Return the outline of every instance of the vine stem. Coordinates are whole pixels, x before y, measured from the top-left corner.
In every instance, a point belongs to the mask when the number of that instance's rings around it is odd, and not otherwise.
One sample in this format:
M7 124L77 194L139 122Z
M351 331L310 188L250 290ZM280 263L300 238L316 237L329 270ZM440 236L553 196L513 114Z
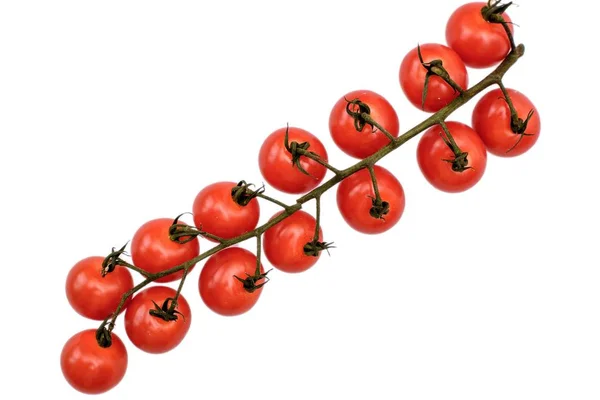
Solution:
M308 193L297 199L296 204L286 207L283 212L254 230L230 239L223 240L217 245L188 261L172 268L156 273L151 274L136 267L142 275L146 276L145 280L124 294L111 319L111 326L113 326L116 319L128 298L147 285L155 280L182 270L187 270L194 265L224 249L242 242L251 238L259 238L265 231L279 223L302 208L303 204L320 197L324 193L346 178L363 169L368 168L387 155L408 141L432 126L442 123L455 111L465 104L475 96L492 85L500 85L505 74L524 54L525 49L523 43L514 48L501 63L497 68L479 82L464 92L443 108L395 139L372 155L343 170L339 170L324 164L335 173L333 177Z

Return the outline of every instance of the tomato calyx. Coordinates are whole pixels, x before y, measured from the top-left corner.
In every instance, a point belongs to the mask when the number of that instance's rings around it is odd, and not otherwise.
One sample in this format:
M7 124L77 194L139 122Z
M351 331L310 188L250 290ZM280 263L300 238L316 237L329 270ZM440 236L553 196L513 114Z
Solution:
M169 228L169 239L180 244L184 244L189 242L195 239L199 236L209 238L223 244L224 239L206 232L200 227L195 227L185 224L180 224L179 219L186 213L182 213L174 219L172 224Z
M249 204L254 198L258 197L265 192L265 187L264 185L255 190L249 188L255 185L247 183L242 179L236 186L232 188L231 193L232 198L235 203L241 206L245 206Z
M308 151L310 147L310 142L305 142L299 143L295 141L289 143L289 126L286 127L284 142L284 146L290 154L292 158L292 165L296 167L299 171L308 176L310 175L302 166L300 162L300 158L304 155L309 154L314 158L319 158L319 156L315 153Z
M370 216L376 219L380 219L385 220L385 216L390 212L390 206L389 202L381 200L381 198L375 197L371 197L372 201L372 206L369 211Z
M440 136L447 146L451 149L454 154L454 158L450 159L441 159L445 162L451 163L453 171L461 173L469 169L475 169L469 165L468 156L468 152L463 152L458 146L452 136L445 122L440 123L443 130L443 134L440 132Z
M346 107L346 111L349 116L353 118L354 122L354 127L358 132L362 132L366 125L370 125L374 134L376 130L371 121L364 117L370 115L371 111L368 105L357 98L350 100L344 97L347 103Z
M450 76L446 69L444 68L442 59L436 59L426 62L424 60L422 56L420 45L417 45L417 51L418 57L421 64L427 71L425 76L424 85L422 93L421 105L423 111L425 108L425 103L427 96L430 78L433 76L437 76L444 80L454 91L454 93L458 92L462 95L464 91Z
M509 7L513 4L512 1L507 3L502 3L502 0L489 0L487 4L481 10L482 17L488 22L495 23L506 23L502 15Z
M101 276L104 277L109 273L113 272L118 265L124 265L120 261L120 256L126 254L125 250L127 243L118 250L113 247L111 253L104 259L102 263Z
M114 328L114 322L111 320L105 319L96 331L95 337L98 345L103 348L109 348L112 344L112 337L111 333Z
M318 257L322 251L326 251L329 255L329 249L334 248L333 242L322 242L315 239L310 242L306 243L303 248L303 251L305 255L314 257Z
M511 113L511 130L517 135L519 135L519 137L515 144L508 149L505 153L508 153L518 146L518 145L525 136L532 136L535 134L526 133L527 126L530 120L534 116L534 111L532 108L529 112L525 120L521 118L515 113Z
M175 298L168 297L170 298L165 299L161 307L153 299L152 302L156 308L149 310L149 314L155 317L162 319L167 322L172 321L178 321L178 315L181 315L185 322L185 317L180 311L176 310L177 306L177 302Z
M261 288L269 281L267 274L272 270L269 270L263 273L260 273L260 264L257 269L253 275L246 273L246 278L241 278L234 274L235 279L242 283L243 287L248 293L252 293ZM264 282L258 283L258 282L264 279Z

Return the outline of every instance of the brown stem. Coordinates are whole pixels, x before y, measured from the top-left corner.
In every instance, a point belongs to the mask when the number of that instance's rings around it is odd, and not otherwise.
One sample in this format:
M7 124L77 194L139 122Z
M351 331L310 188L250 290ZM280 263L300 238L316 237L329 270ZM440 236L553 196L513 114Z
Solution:
M455 111L491 85L498 84L506 73L524 53L524 45L521 44L511 51L496 69L479 82L470 88L446 106L406 132L372 155L341 171L315 189L297 199L296 203L254 230L233 238L224 240L217 245L188 261L179 265L155 274L149 274L145 280L123 295L120 303L112 316L111 323L113 324L127 299L145 286L159 278L172 274L185 269L224 249L254 237L259 237L268 229L279 223L301 209L303 204L320 196L343 180L357 172L372 165L414 137L431 127L444 121Z

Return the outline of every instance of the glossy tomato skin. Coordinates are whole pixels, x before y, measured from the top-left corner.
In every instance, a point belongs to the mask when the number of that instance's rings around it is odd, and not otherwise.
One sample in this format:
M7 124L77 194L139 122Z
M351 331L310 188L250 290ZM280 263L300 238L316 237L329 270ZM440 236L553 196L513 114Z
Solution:
M265 231L263 235L263 248L264 254L272 265L279 270L290 273L299 273L307 270L316 264L320 256L309 256L304 253L304 246L308 243L313 241L316 227L316 219L311 215L306 212L299 210L274 226ZM319 233L319 241L323 241L323 232L320 226ZM272 219L281 214L281 211L272 217Z
M147 222L140 227L135 233L131 243L131 254L134 265L150 273L157 273L179 265L194 258L199 255L200 247L199 240L196 238L184 244L178 243L170 239L169 234L169 229L173 222L173 219L167 218L159 218ZM171 282L180 279L183 274L183 270L172 274L168 275L158 279L154 282ZM179 224L184 224L180 220Z
M327 169L315 161L304 156L300 157L300 163L302 167L309 175L302 173L297 167L292 164L292 157L284 145L286 128L281 128L270 134L263 143L259 152L259 168L265 180L274 188L285 193L296 194L305 193L317 187L325 177ZM306 130L295 127L289 127L289 144L295 141L300 144L307 141L310 145L308 150L320 156L324 161L328 161L328 155L324 146L318 138Z
M491 23L486 21L481 12L483 7L488 4L484 2L471 2L463 5L454 11L447 22L445 35L448 44L461 58L467 66L474 68L486 68L496 65L506 57L510 50L510 43L507 35L501 23ZM503 17L508 24L509 28L512 34L513 30L510 17L504 12Z
M236 316L247 312L255 305L259 298L263 288L256 289L254 292L250 293L244 289L243 284L234 277L246 278L248 274L252 276L255 272L257 260L256 256L248 250L238 247L229 247L211 256L204 266L199 278L199 291L202 299L209 309L218 314L225 316ZM265 272L261 264L261 273Z
M377 93L367 90L357 90L348 93L336 102L330 113L329 122L329 131L334 142L343 152L352 157L362 159L372 155L390 142L386 135L370 125L365 124L361 131L356 130L354 118L347 113L348 100L358 99L370 107L370 116L393 136L398 137L400 128L398 115L387 99ZM352 105L351 110L359 113L359 105Z
M65 286L67 299L74 310L81 315L87 318L100 321L112 314L120 302L123 295L133 287L134 283L131 273L126 267L118 266L111 272L102 277L102 263L105 257L93 256L81 260L74 265L68 273ZM121 312L128 307L130 299L128 299Z
M343 180L339 185L337 191L337 205L343 218L351 227L359 232L367 234L380 234L390 229L397 224L404 212L406 200L404 190L400 182L393 174L383 167L375 165L374 170L382 201L388 202L390 206L389 213L382 219L375 218L370 215L370 210L372 206L372 200L375 196L372 182L368 169L363 169Z
M439 124L428 129L421 138L417 147L417 161L423 175L432 186L444 192L455 193L466 191L479 182L485 172L487 161L487 154L485 146L475 131L467 125L459 122L449 121L446 125L460 150L468 153L468 167L473 167L462 172L453 171L451 162L443 161L455 159L454 154L442 139L443 130Z
M112 345L107 348L100 347L96 341L96 329L88 329L80 332L71 337L65 344L62 350L60 360L62 373L69 384L75 389L85 394L99 394L107 392L116 386L123 378L126 372L128 363L128 356L126 348L117 334L112 333Z
M404 58L401 64L399 75L401 87L408 100L417 108L422 109L422 96L427 70L421 63L418 56L417 48L413 48ZM466 90L468 87L468 75L466 67L464 63L456 52L449 47L440 44L432 43L428 43L420 46L422 56L425 63L438 59L442 61L444 67L453 81L457 83L461 88ZM436 112L446 106L460 94L457 92L441 78L437 76L430 76L428 90L423 110L427 112Z
M254 198L248 204L243 206L236 203L232 197L232 189L236 187L238 183L230 182L217 182L206 187L199 192L196 197L193 204L194 224L199 228L208 233L224 239L229 239L243 234L253 230L257 226L260 216L260 208L258 200Z
M474 108L472 116L472 126L481 138L489 152L500 157L513 157L523 154L532 148L538 140L541 129L541 120L538 111L530 99L517 90L506 88L519 117L525 120L530 111L535 111L527 124L524 137L514 133L511 127L511 116L509 108L500 89L491 90L479 100Z
M125 315L125 330L132 343L138 348L148 353L159 354L172 350L180 344L189 330L192 320L191 308L182 294L178 298L176 311L181 312L177 316L177 320L169 321L150 315L149 311L156 308L153 301L161 307L167 298L174 298L176 290L166 286L153 286L138 293L133 299Z

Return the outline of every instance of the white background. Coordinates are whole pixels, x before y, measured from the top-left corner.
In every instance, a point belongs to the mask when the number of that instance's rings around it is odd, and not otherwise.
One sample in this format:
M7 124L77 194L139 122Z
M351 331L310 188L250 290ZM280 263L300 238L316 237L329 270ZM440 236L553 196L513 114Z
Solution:
M336 209L334 190L323 199L324 237L338 246L304 275L288 275L275 271L255 309L237 318L221 318L204 307L197 292L198 267L183 292L193 308L193 324L183 344L165 356L141 354L125 337L130 364L123 382L103 399L434 399L600 399L600 277L598 255L598 175L597 76L590 54L597 20L586 22L583 1L552 7L525 0L508 13L517 24L516 39L526 44L526 56L506 75L506 85L523 91L537 106L543 121L540 139L532 151L513 160L490 157L484 179L472 190L455 196L436 191L425 182L416 164L415 139L381 162L401 180L408 198L403 220L384 236L365 236L348 229ZM77 331L98 326L72 312L64 293L64 278L75 261L91 255L102 255L129 240L138 226L150 219L191 211L192 200L203 186L219 180L246 180L262 184L256 157L264 136L289 122L319 135L329 151L331 163L341 168L355 162L335 148L327 129L328 113L337 98L354 89L371 89L389 98L400 116L402 133L427 116L404 99L396 76L403 56L419 42L443 42L445 21L461 1L394 2L378 1L224 2L147 1L5 1L0 8L0 139L2 290L2 398L21 399L50 395L63 399L85 399L62 379L58 358L64 342ZM451 116L468 123L474 101ZM277 209L263 204L261 221L266 221ZM471 84L489 71L470 71ZM121 318L115 332L125 338ZM290 203L294 197L269 192Z

